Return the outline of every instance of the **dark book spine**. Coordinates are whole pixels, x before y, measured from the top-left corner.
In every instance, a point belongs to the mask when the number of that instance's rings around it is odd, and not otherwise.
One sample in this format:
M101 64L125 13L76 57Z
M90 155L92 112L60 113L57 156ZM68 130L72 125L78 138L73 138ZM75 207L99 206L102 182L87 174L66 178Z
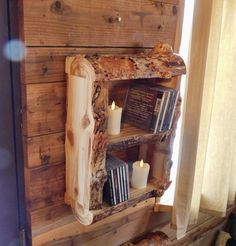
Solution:
M119 195L118 182L117 173L117 169L113 169L113 174L115 187L115 191L114 196L116 199L116 204L120 203L119 202Z
M110 169L107 173L108 177L108 189L109 187L108 192L109 198L111 206L112 205L114 205L113 191L112 184L111 171Z

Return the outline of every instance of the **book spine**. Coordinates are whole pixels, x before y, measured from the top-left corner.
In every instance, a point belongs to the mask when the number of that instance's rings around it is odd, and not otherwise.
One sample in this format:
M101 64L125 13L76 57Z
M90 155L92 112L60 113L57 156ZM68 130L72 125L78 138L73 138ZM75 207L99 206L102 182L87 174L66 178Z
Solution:
M123 179L124 189L124 200L128 200L128 195L127 187L127 183L126 179L127 181L125 166L122 166Z
M176 91L172 90L170 92L170 97L169 102L167 106L167 110L165 116L162 130L168 130L169 123L171 116L172 109L174 104L174 96L175 92Z
M127 201L129 198L130 190L129 186L130 188L129 181L129 172L128 165L125 166L126 180L127 194Z
M107 199L111 205L114 205L113 191L112 182L111 174L111 170L110 169L107 173L108 177L108 182L107 187L108 185L107 194Z
M120 168L119 167L115 169L117 174L117 180L118 194L118 199L119 203L122 202L121 188L120 175Z
M154 132L155 134L157 131L158 124L160 120L160 117L163 106L165 98L164 92L160 92L162 93L162 95L161 99L158 98L157 100L161 100L160 106L158 108L158 113L155 125Z
M160 115L159 120L158 120L156 129L155 134L158 130L159 132L161 128L161 124L164 112L166 105L168 95L166 90L164 93L163 99L163 103L162 106L160 110Z
M114 169L110 170L111 174L112 189L113 192L112 193L113 197L112 195L114 201L114 205L118 204L117 203L116 194L115 184L115 180L113 170Z
M167 99L165 105L165 106L162 117L160 126L159 131L163 131L163 126L165 117L169 102L170 98L170 91L167 91Z
M122 203L125 199L124 194L124 189L123 174L123 166L120 166L119 168L120 174L120 179L121 187L121 191Z
M173 121L174 116L177 103L179 96L179 91L176 91L175 99L174 106L172 112L171 119L170 120L168 129L171 129Z

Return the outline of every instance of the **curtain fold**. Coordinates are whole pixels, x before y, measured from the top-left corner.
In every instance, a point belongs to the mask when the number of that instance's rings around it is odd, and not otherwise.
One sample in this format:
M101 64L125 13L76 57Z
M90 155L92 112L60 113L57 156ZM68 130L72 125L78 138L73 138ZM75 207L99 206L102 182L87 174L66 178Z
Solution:
M173 222L177 225L177 237L180 238L184 236L188 225L197 222L199 210L202 209L216 215L224 216L228 203L234 203L236 187L236 179L234 175L236 171L236 85L235 77L236 65L236 0L224 0L196 0L195 5L189 68L188 69L188 82L186 100L184 108L183 131L182 139L180 147L180 157L175 197Z

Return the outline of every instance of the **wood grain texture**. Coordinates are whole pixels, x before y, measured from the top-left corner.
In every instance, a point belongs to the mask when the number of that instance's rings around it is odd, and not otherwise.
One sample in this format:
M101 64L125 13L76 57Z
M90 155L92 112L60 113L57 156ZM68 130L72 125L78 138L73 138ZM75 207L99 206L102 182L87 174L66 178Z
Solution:
M24 140L24 144L26 149L26 153L25 157L27 162L26 163L27 167L31 168L39 166L41 166L49 164L55 164L64 163L65 161L65 145L64 147L65 140L65 136L64 132L59 132L61 133L50 134L37 137L28 137L30 138L25 137Z
M146 0L138 2L134 0L124 1L118 1L100 0L95 2L91 0L74 1L66 0L47 0L43 1L23 0L23 13L24 39L27 46L114 46L125 47L130 46L137 47L141 46L146 47L151 47L158 41L162 41L174 45L176 27L178 12L178 6L175 1L166 1Z
M106 173L105 164L107 137L106 131L107 125L108 89L107 84L103 81L96 81L95 71L91 64L82 56L76 56L76 58L67 58L66 63L66 71L68 75L68 105L67 110L66 133L66 195L65 200L67 204L71 205L75 214L82 224L91 224L93 220L93 215L90 210L100 208L103 201L103 186L106 180Z
M144 201L148 199L156 196L156 191L158 188L159 187L152 185L150 182L145 189L130 189L130 195L129 200L125 201L114 206L108 206L107 204L103 203L102 208L99 210L92 211L94 215L94 219L93 222L96 222L102 220L107 217L115 214L125 210L126 209L130 207L134 207L135 206L139 203Z
M154 198L152 198L140 203L135 207L129 208L120 213L118 213L103 220L88 226L83 226L70 215L63 214L55 221L48 220L43 216L40 210L34 212L33 217L37 216L38 220L33 225L33 235L32 240L34 246L39 245L61 245L58 243L68 241L73 245L103 245L104 241L106 241L106 245L113 246L115 241L119 245L135 237L152 229L159 224L167 224L169 217L162 213L161 214L153 213L153 208ZM56 208L52 207L47 210L52 211ZM46 220L46 224L42 221ZM48 212L47 214L53 213L52 212Z
M24 135L29 137L52 133L60 132L65 130L66 106L65 108L66 98L66 83L62 82L57 83L39 84L26 85L25 90L26 92L25 105L23 105L23 131Z
M162 47L167 44L157 43L158 49L156 50L154 46L154 51L149 53L147 56L146 54L132 55L134 54L128 55L113 56L109 55L86 55L85 58L90 62L94 69L96 74L96 81L113 81L118 80L139 79L160 78L169 79L175 76L185 74L186 68L183 59L178 55L168 51L168 52L162 51Z
M23 76L22 83L28 84L31 83L44 83L55 82L66 81L65 66L65 60L66 56L71 56L81 54L133 54L145 52L149 52L150 49L138 48L131 47L123 48L98 48L94 47L82 48L62 47L64 48L46 47L29 47L27 50L27 55L24 61L24 65L22 68L22 72Z
M150 132L144 130L130 125L126 123L123 123L121 129L121 133L118 135L109 136L109 140L107 148L108 151L115 151L125 149L137 145L145 143L159 142L163 142L171 133L171 130L154 134Z
M25 175L28 182L27 193L26 191L27 205L29 211L34 211L38 209L59 203L64 203L65 183L65 164L57 164L59 165L46 166L30 169L25 168Z
M54 109L58 107L56 101L59 100L55 98L55 102L53 98L51 100L51 106L52 104L50 115L51 119L50 124L53 127L48 127L47 104L44 104L44 114L42 109L41 117L34 119L35 125L41 126L41 128L34 128L33 131L28 133L30 137L24 136L25 149L25 157L27 161L26 164L29 168L47 164L52 164L61 163L65 161L64 144L64 131L65 127L63 123L65 121L63 116L57 118L58 112ZM171 131L155 134L150 133L146 131L127 124L123 124L121 129L121 133L117 136L109 136L108 141L108 151L115 151L120 150L134 146L143 143L150 143L155 141L160 142L165 141L166 137L171 134ZM50 90L44 90L44 97L50 97ZM33 120L31 118L31 114L28 114L28 120L25 124L30 124ZM62 85L60 83L50 84L56 89ZM61 107L65 106L64 97L61 101ZM40 103L43 104L44 101L40 102L41 99L37 100L38 96L34 98ZM49 134L44 135L40 135L48 132L46 129L50 129L49 130ZM55 133L52 132L55 130ZM35 86L31 85L33 87Z

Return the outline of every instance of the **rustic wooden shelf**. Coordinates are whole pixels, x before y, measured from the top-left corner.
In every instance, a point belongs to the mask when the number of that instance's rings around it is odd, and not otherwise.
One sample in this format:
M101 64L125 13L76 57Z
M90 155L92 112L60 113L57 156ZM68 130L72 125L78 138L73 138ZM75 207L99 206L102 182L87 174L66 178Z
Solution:
M111 206L104 202L101 209L97 210L92 210L92 212L94 216L93 222L95 222L103 219L111 215L113 215L126 209L130 207L136 206L138 203L152 197L156 197L158 188L156 185L151 182L149 182L146 188L142 189L138 189L130 188L130 196L128 200L113 206Z
M78 55L74 57L67 57L65 70L68 76L67 101L66 140L65 142L66 154L66 184L65 203L71 206L77 219L84 225L89 225L108 216L119 212L151 197L161 196L170 184L169 179L169 166L167 165L163 172L162 185L155 181L153 186L141 191L141 193L132 191L130 199L127 201L112 207L105 206L103 203L103 189L107 176L105 164L106 151L121 150L137 145L151 142L158 143L163 142L172 134L172 130L167 131L154 134L130 125L124 124L120 135L107 137L108 101L109 87L107 81L159 78L167 79L184 74L186 70L183 59L179 55L174 54L170 45L162 43L158 43L149 54L115 55ZM178 117L177 113L174 117Z
M109 151L120 150L128 148L137 145L145 143L156 142L161 142L165 140L167 136L171 133L171 130L166 131L162 132L156 133L155 134L142 129L131 125L126 123L123 123L121 129L121 133L118 135L109 135L109 137L107 149Z

